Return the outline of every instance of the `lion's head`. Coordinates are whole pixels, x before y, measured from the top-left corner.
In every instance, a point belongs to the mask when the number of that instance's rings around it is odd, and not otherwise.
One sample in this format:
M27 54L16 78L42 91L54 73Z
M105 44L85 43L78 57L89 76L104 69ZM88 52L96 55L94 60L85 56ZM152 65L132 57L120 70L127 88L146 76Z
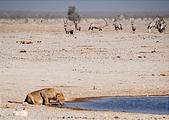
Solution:
M57 95L57 99L61 106L62 105L65 103L64 95L61 93L57 93L56 97Z

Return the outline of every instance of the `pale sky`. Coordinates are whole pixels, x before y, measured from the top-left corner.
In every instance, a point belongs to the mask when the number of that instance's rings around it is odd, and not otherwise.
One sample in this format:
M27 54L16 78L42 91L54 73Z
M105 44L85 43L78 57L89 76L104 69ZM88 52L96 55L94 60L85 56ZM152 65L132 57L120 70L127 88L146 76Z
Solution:
M66 12L68 6L75 6L77 7L77 11L82 12L100 12L98 11L106 12L110 12L114 11L121 12L126 12L135 11L133 12L142 11L169 11L169 0L0 0L0 11L43 11L62 12Z

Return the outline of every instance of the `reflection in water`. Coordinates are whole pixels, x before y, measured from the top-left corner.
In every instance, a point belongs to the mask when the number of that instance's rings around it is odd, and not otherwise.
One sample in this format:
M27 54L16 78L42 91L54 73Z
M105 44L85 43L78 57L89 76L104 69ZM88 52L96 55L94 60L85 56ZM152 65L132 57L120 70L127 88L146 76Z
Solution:
M65 108L80 109L90 110L103 111L114 111L121 112L123 111L128 112L145 113L163 114L169 114L169 96L165 97L159 96L155 96L157 97L110 97L101 98L87 99L86 97L85 101L86 99L85 103L83 98L82 102L69 102L64 105Z

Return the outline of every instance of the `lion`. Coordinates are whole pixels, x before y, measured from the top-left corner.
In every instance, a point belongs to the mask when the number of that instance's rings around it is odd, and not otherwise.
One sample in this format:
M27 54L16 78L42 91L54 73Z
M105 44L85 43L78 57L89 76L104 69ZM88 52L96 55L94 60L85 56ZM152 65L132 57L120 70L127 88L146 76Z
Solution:
M26 97L24 101L25 102L29 103L27 104L32 104L47 105L51 105L50 100L55 100L55 101L60 103L60 105L63 105L65 101L64 96L62 93L57 93L55 89L53 88L44 88L46 89L42 89L29 93Z

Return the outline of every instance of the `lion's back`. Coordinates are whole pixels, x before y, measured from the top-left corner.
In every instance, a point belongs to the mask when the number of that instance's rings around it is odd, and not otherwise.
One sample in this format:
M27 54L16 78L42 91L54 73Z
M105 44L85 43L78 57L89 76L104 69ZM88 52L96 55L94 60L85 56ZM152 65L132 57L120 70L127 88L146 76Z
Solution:
M41 93L45 94L46 97L51 98L56 96L56 90L53 88L45 88L47 89L42 89Z

